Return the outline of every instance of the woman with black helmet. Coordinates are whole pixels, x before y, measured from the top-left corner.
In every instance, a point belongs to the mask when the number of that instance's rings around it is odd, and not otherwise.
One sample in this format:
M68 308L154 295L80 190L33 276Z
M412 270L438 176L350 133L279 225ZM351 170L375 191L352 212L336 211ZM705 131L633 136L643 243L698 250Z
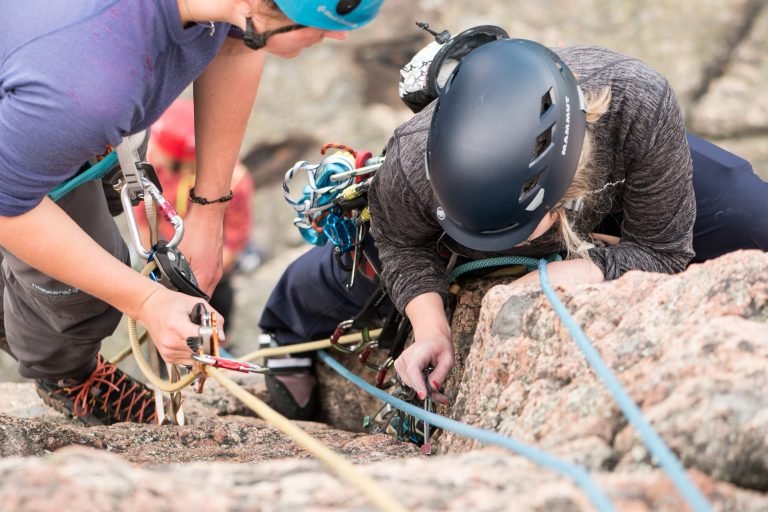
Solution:
M439 99L398 129L389 143L386 163L378 172L369 191L373 233L383 266L382 278L396 306L412 320L415 341L394 364L400 377L423 397L427 391L422 372L428 365L435 368L427 378L433 391L437 391L454 363L450 331L443 304L447 291L444 259L439 255L441 246L469 259L482 259L498 254L534 256L562 253L567 259L547 265L553 283L596 282L617 278L629 270L675 273L683 270L697 252L702 260L741 248L768 248L768 185L757 177L746 162L695 137L687 138L679 106L667 80L641 62L595 46L551 50L528 40L502 40L483 45L464 59L450 77ZM610 235L595 235L608 220L620 218L620 228ZM537 283L538 276L529 273L515 283ZM695 174L688 140L694 148Z
M364 25L376 15L383 0L127 0L50 2L42 0L16 2L0 0L0 201L0 255L5 309L0 341L18 359L20 374L36 380L38 392L46 402L89 423L154 420L154 402L147 388L135 382L98 354L102 338L111 334L124 313L145 325L167 362L190 363L190 351L184 340L198 331L188 317L198 299L170 291L126 267L128 252L109 214L100 183L86 183L54 203L46 194L127 137L147 129L191 82L195 83L197 171L195 191L198 201L186 216L187 232L181 248L190 261L203 290L210 292L221 275L222 220L235 161L260 80L266 52L288 58L326 38L344 39L344 32Z
M695 257L698 262L741 248L768 248L768 185L755 175L747 162L686 132L678 103L666 79L640 61L597 47L560 48L552 51L532 41L510 40L496 27L479 27L456 38L458 50L438 45L421 51L403 71L417 73L401 82L401 94L417 115L397 129L388 145L385 163L377 172L368 193L372 232L383 268L382 279L398 310L407 314L413 326L415 341L394 364L403 381L425 396L424 367L433 366L428 382L437 391L454 363L450 329L443 307L448 288L445 255L453 253L473 261L499 255L544 256L559 252L566 260L548 265L554 283L593 282L616 278L629 270L678 273ZM284 345L329 334L337 323L357 314L373 285L360 278L351 295L343 289L348 275L334 264L331 248L314 248L291 265L274 290L259 324ZM307 418L312 413L314 379L307 369L295 368L274 378L270 391L284 414ZM433 55L435 63L459 64L452 75L425 65ZM324 287L308 292L305 284L319 276ZM538 282L534 273L515 281L520 284Z

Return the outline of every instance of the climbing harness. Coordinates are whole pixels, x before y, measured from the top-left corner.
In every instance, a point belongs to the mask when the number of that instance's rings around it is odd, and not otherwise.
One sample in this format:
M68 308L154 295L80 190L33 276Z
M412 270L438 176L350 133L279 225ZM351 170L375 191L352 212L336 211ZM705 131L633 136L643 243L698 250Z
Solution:
M48 195L53 201L57 201L72 191L85 183L96 179L100 179L116 168L118 161L117 154L114 150L108 149L109 152L103 157L97 157L94 162L89 162L87 169L54 188Z

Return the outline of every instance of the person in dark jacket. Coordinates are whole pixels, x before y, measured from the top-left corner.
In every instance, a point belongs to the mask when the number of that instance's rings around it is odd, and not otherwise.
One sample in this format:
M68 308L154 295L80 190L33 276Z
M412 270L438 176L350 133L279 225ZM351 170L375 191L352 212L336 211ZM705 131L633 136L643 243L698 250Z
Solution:
M585 46L551 50L531 41L508 39L484 44L465 57L448 79L440 97L396 130L388 145L385 160L368 190L372 233L383 270L381 278L396 307L412 321L415 342L394 362L399 376L423 398L427 391L422 371L433 366L428 379L434 398L446 399L437 392L454 363L450 329L443 306L448 290L445 253L449 251L469 260L501 255L542 256L558 253L566 259L547 265L553 284L613 280L630 270L670 273L681 272L699 253L698 261L743 248L768 249L768 185L755 175L747 162L687 133L679 106L668 80L640 61L602 48ZM327 248L312 250L292 265L278 285L262 319L262 327L275 333L278 342L288 343L299 337L313 339L329 335L330 331L298 332L305 324L292 321L301 316L317 318L313 303L327 309L343 287L345 273L335 270L342 280L311 292L296 286L319 269L332 276L333 257ZM520 285L538 282L534 273L515 281ZM328 326L345 318L323 318Z

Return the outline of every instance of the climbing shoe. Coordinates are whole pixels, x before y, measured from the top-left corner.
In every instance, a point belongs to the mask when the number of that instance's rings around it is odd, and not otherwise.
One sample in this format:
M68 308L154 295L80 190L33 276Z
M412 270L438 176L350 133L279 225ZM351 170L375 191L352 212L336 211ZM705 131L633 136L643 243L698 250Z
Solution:
M310 421L318 419L320 411L320 404L316 377L312 368L312 360L308 358L287 358L271 358L266 361L271 372L265 375L266 386L271 398L274 409L287 418L294 420Z
M120 422L153 423L157 422L154 394L147 386L129 376L99 355L96 368L83 382L72 379L36 379L36 389L38 394L46 404L85 425L109 425Z

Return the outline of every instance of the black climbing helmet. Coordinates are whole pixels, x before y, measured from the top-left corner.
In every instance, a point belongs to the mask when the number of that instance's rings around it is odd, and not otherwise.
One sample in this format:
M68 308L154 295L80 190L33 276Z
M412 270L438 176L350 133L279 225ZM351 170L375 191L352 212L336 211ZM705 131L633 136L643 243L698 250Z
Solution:
M582 93L573 74L554 52L535 42L517 38L490 42L476 49L464 58L449 78L435 108L430 129L426 159L426 171L437 203L435 215L448 236L466 246L481 251L497 251L511 248L527 239L543 218L562 198L571 184L578 164L586 129L586 107Z

